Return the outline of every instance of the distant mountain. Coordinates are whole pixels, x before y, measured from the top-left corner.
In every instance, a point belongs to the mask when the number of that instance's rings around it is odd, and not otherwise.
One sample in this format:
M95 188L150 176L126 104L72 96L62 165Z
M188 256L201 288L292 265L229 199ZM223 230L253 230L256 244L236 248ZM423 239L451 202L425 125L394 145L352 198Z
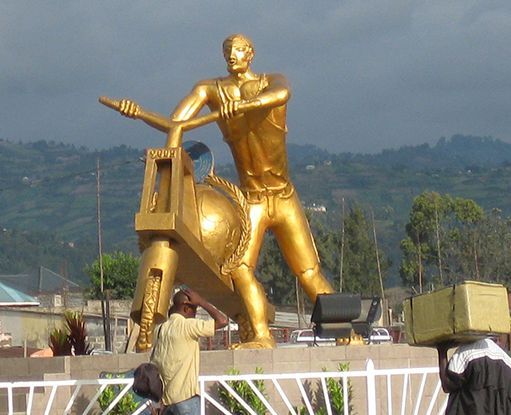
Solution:
M96 161L100 159L101 193L101 203L104 226L113 231L105 233L107 244L125 236L127 232L131 232L133 215L137 207L143 176L144 164L138 159L143 156L143 151L121 146L98 152L59 143L41 141L23 144L0 140L0 228L31 230L56 233L66 240L76 241L95 233L96 213Z
M291 165L296 165L320 163L332 158L332 154L327 151L316 146L311 144L302 145L300 144L289 143L287 148L289 161Z
M433 146L426 144L414 146L405 146L398 149L390 149L374 155L355 155L343 153L338 156L340 160L348 160L361 162L374 163L378 165L390 167L403 167L415 170L431 170L444 169L453 170L466 169L473 166L482 167L494 167L511 162L511 144L489 137L483 137L455 135L448 139L443 137Z
M137 238L134 230L133 217L138 208L144 172L143 150L121 146L97 152L85 148L45 141L22 143L0 140L0 247L16 244L13 250L0 249L0 273L18 272L27 267L52 264L54 269L61 259L69 262L67 269L72 273L78 273L85 263L94 259L96 247L96 160L100 159L101 195L101 217L105 252L119 249L137 252ZM332 154L313 145L288 144L288 150L291 175L304 205L320 204L326 207L333 226L339 222L341 201L346 201L346 208L356 203L374 212L382 247L388 251L395 262L399 260L399 242L402 237L413 198L423 191L428 190L473 199L486 209L499 208L507 215L511 214L511 144L493 138L456 135L448 139L442 138L434 145L407 146L394 150L385 150L378 154ZM217 166L217 175L236 181L234 165ZM72 249L81 249L80 255L71 255Z

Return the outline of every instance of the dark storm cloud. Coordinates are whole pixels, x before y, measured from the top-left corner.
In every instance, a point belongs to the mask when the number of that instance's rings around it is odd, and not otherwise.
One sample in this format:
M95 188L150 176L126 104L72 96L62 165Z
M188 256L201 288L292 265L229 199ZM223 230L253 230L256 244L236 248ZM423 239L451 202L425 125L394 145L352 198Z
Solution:
M221 43L227 34L241 31L254 38L257 54L253 67L258 71L277 71L285 73L293 85L293 94L289 114L290 142L310 142L333 151L373 152L386 148L435 141L440 137L459 133L493 136L511 142L511 123L509 115L511 88L510 76L511 4L507 1L402 1L398 0L350 1L330 1L246 2L223 1L81 2L33 2L9 1L0 3L0 58L2 65L0 80L0 138L29 141L41 139L69 142L94 148L125 143L137 147L163 144L163 136L141 123L124 119L97 103L97 96L132 97L149 109L167 114L198 79L222 75L226 69L221 54ZM216 153L225 150L215 128L207 128L193 136L210 143Z

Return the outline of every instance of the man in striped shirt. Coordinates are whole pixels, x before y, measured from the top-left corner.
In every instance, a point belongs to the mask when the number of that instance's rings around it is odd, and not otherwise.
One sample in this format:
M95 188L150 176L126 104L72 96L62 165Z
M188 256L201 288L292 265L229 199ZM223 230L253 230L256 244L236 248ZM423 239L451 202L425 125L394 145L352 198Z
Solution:
M448 361L447 356L447 350L455 345L451 342L443 343L437 346L439 361L440 378L444 392L449 393L448 405L446 411L446 415L466 415L511 414L511 359L505 351L501 348L490 338L485 338L471 343L461 344Z

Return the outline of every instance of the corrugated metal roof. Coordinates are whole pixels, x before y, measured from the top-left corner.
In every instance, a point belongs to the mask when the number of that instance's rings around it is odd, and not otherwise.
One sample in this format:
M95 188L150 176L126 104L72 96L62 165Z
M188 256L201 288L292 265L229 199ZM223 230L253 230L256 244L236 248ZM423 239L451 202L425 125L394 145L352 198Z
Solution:
M36 306L39 305L39 301L35 298L13 288L1 282L0 283L0 306L22 306L32 305Z
M0 274L0 281L24 293L27 293L31 295L37 295L43 293L58 293L65 289L69 291L75 291L80 290L80 286L77 283L67 279L60 275L42 266L35 270L21 274Z

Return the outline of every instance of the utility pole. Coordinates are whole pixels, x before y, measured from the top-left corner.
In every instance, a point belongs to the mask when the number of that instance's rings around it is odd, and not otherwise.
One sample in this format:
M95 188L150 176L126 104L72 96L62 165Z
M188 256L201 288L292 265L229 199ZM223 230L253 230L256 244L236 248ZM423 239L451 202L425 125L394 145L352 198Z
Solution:
M423 274L422 263L422 259L421 242L420 235L418 230L416 230L417 246L418 269L419 288L419 291L420 295L423 291L422 286L422 281L423 277L422 272Z
M302 324L308 325L306 324L304 314L305 314L304 303L303 292L301 287L298 282L298 278L295 278L295 291L296 293L297 311L298 329L302 329Z
M345 204L344 197L342 197L341 206L341 236L340 257L340 261L339 284L339 292L343 292L343 269L344 249L344 244L345 228L344 224L345 212Z
M301 313L300 304L299 291L299 287L297 279L295 279L295 285L296 303L297 319L298 325L298 329L302 328L301 327Z
M478 281L480 280L479 265L477 250L477 244L476 237L474 234L473 246L474 258L475 264L476 280Z
M109 294L107 291L105 297L103 263L102 250L102 243L101 220L100 190L100 166L99 157L98 155L96 166L96 202L97 212L96 210L97 222L98 248L98 257L100 276L101 306L104 332L105 346L105 350L111 351L110 327L109 310Z
M64 259L61 265L60 275L64 278L64 285L62 289L63 305L66 310L68 307L69 282L68 277L68 265L67 260Z
M440 282L443 286L443 278L442 263L441 248L440 237L439 222L438 211L437 202L435 199L435 220L436 236L437 252L438 262L438 266Z
M386 300L385 299L385 296L382 277L381 270L379 255L378 248L376 232L375 226L374 213L372 207L370 208L371 214L372 223L374 242L376 259L378 275L379 279L381 294L382 301Z

